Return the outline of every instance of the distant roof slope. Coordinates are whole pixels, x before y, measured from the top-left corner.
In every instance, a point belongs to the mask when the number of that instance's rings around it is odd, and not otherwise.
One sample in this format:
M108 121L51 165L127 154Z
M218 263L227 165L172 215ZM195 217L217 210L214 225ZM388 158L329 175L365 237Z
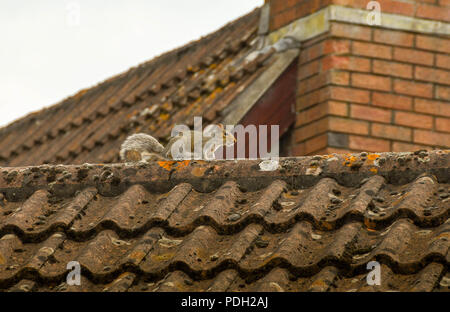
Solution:
M36 165L47 163L79 164L87 162L94 163L108 163L117 161L120 144L129 133L142 132L150 133L163 140L167 139L174 124L179 123L192 124L194 115L202 115L207 122L217 122L221 120L221 111L248 85L259 75L270 62L269 55L262 55L251 63L242 61L253 48L250 44L256 37L260 10L256 10L227 25L216 32L190 44L165 54L89 89L84 90L54 106L31 114L0 130L0 166L11 166Z
M123 164L108 165L48 166L0 169L0 290L21 291L341 291L449 291L450 201L450 151L435 152L335 155L281 159L277 170L270 172L260 171L260 160L179 163L172 171L156 163L135 165ZM78 261L82 269L81 287L66 285L67 262ZM374 260L381 262L381 286L367 285L367 263Z

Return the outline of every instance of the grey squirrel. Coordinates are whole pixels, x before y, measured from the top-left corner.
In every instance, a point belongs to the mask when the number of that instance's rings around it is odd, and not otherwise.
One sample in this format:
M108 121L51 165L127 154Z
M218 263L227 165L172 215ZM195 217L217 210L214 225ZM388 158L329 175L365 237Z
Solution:
M122 161L129 162L149 161L154 160L158 160L163 159L162 154L164 150L164 146L160 144L158 140L151 136L147 134L141 133L130 135L122 144L120 151L120 157Z
M225 130L223 126L219 125L214 132L209 129L203 132L192 130L179 133L171 138L165 147L156 139L151 135L142 133L134 134L128 137L121 146L120 153L121 160L125 162L146 162L166 160L175 160L200 159L213 160L215 151L223 146L233 146L236 140L233 134Z

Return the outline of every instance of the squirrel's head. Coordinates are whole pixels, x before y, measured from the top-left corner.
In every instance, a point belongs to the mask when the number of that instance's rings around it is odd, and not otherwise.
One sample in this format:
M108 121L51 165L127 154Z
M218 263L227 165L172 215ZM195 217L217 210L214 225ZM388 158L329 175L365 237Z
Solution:
M218 126L221 132L223 141L225 146L233 146L236 142L236 140L234 136L231 132L227 131L223 125L224 124L219 124L216 126Z
M219 124L215 125L209 125L205 130L205 134L208 136L212 137L219 138L219 134L220 135L223 141L225 146L231 146L235 144L236 140L233 134L225 129L225 128L222 124Z

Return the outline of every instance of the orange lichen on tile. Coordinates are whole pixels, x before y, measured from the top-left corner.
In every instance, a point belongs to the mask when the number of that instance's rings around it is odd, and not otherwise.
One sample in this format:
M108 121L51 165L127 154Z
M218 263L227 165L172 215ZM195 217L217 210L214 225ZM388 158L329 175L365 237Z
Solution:
M365 227L366 225L367 230L375 230L376 228L376 223L373 221L367 218L365 218L364 221Z
M215 89L206 99L207 102L212 102L217 96L219 94L223 92L223 88L219 87Z
M161 113L163 114L160 114L160 119L165 121L169 119L170 117L170 115L165 113Z
M185 160L183 161L160 161L159 160L158 165L168 171L177 170L188 166L190 162L190 160Z
M366 163L370 165L374 165L375 161L381 156L377 154L370 154L367 156L367 160Z
M358 159L356 156L349 154L347 154L347 158L346 156L343 163L344 166L351 167L353 163L354 163L359 160Z

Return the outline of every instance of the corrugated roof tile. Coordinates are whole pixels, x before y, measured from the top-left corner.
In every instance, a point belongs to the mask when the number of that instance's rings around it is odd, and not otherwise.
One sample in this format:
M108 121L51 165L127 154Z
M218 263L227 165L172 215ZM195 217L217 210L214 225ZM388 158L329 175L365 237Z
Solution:
M443 279L449 262L450 232L450 202L445 194L449 192L449 151L435 151L427 154L431 162L420 162L406 171L393 165L406 154L382 153L388 170L370 171L372 164L364 164L356 171L344 165L347 155L334 155L335 161L329 161L320 176L307 175L307 168L312 158L281 159L280 167L290 166L290 171L277 171L263 175L252 169L258 161L218 162L201 162L189 164L171 175L157 164L143 166L119 164L111 165L49 166L2 169L0 180L0 289L12 291L449 291ZM81 286L65 285L66 263L77 260L83 269ZM366 264L374 260L381 262L382 286L369 286L366 281Z

